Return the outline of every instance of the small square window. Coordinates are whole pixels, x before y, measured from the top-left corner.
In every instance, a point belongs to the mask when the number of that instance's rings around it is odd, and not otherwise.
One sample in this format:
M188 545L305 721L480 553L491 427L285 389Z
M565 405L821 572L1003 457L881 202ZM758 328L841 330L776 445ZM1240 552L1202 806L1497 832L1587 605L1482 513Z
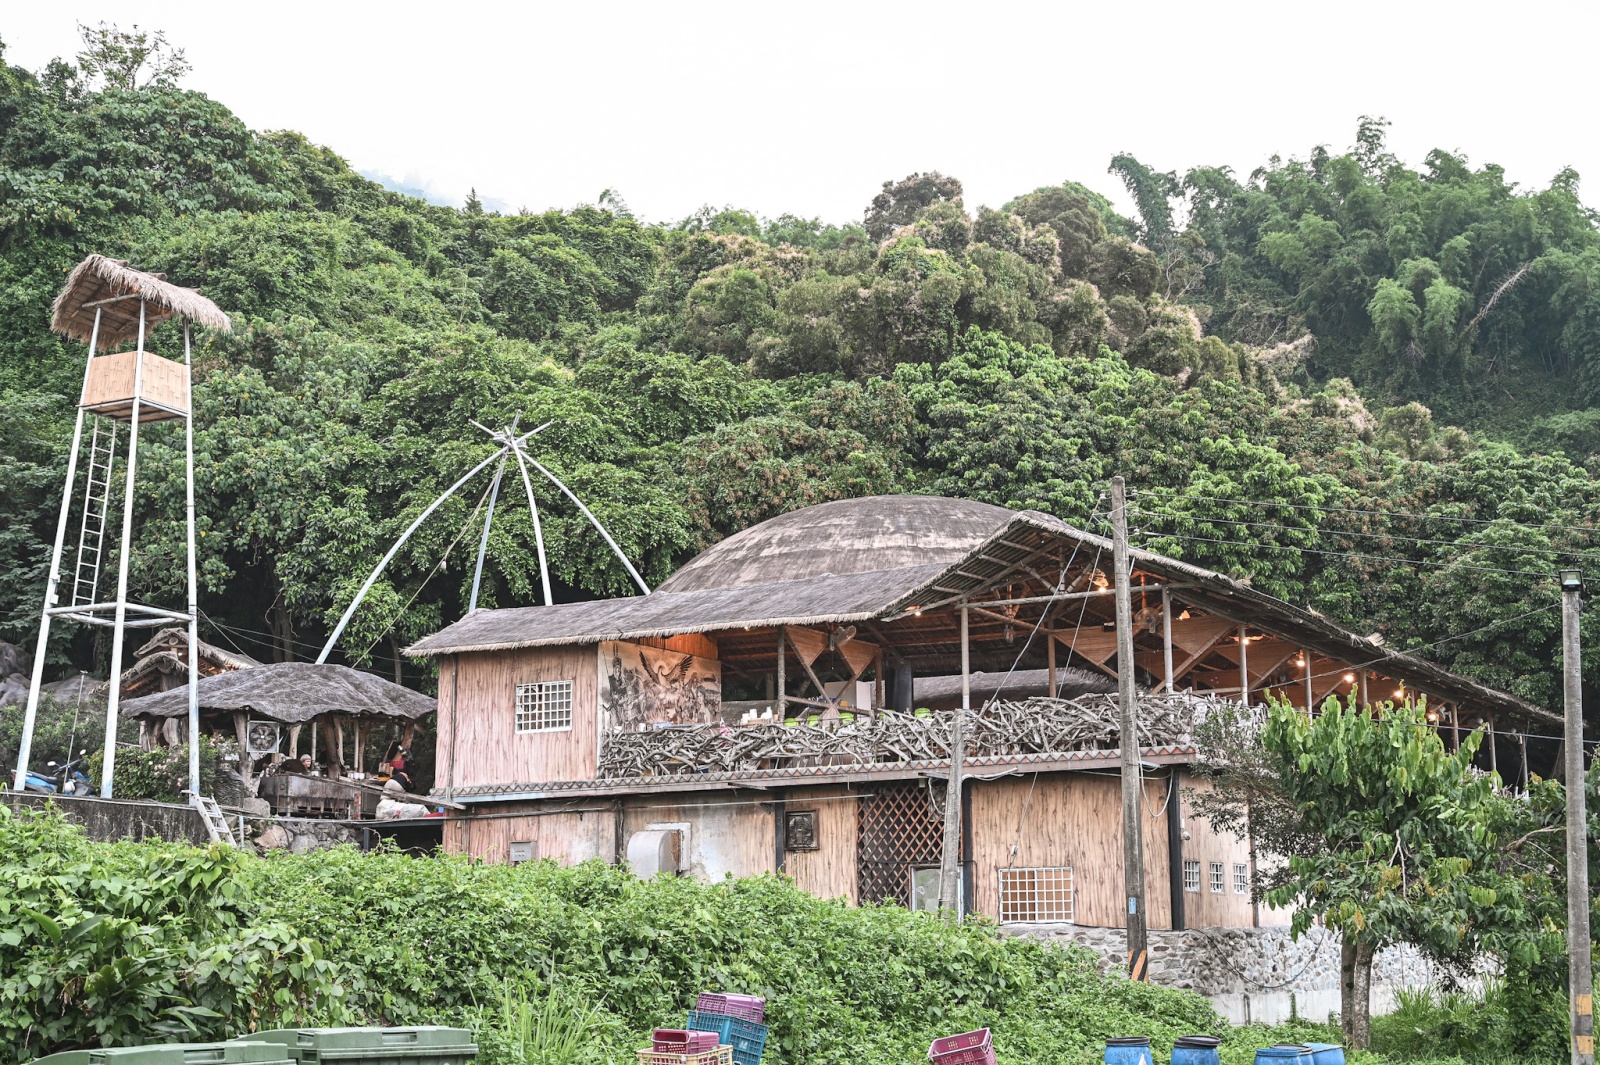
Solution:
M515 732L520 733L565 730L572 728L573 680L562 680L517 684L515 688Z
M1209 867L1210 892L1220 894L1225 893L1224 862L1210 862Z
M1002 868L999 873L1000 922L1074 922L1073 874L1071 866L1031 868Z
M1184 890L1190 892L1200 892L1200 863L1196 860L1185 860L1183 864L1183 880Z
M1250 891L1250 881L1248 865L1241 863L1234 863L1233 870L1234 893L1246 896Z

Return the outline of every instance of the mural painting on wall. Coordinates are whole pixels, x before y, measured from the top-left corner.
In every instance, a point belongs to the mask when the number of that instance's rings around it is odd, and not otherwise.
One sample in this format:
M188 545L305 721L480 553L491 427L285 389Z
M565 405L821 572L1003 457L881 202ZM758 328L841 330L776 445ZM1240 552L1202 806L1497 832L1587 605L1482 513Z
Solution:
M719 717L721 704L721 662L688 654L623 642L607 642L600 644L601 709L610 730L638 731L662 724L706 723Z

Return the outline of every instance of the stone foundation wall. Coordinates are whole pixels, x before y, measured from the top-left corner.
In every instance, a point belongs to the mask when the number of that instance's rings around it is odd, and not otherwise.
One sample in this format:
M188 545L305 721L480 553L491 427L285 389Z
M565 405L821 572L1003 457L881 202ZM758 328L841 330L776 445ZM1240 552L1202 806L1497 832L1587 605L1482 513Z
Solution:
M42 809L51 805L67 820L84 826L90 838L101 842L153 839L208 845L209 839L204 823L197 811L190 806L168 803L56 795L52 796L7 792L3 800L12 807Z
M258 851L264 853L276 850L285 850L294 853L331 849L343 845L364 846L363 829L358 826L329 820L280 818L258 819L247 817L247 837Z
M1149 969L1152 982L1205 994L1232 1023L1277 1023L1293 1013L1319 1021L1339 1009L1340 938L1324 928L1312 928L1295 941L1286 927L1261 928L1215 928L1149 932ZM1127 954L1125 929L1057 925L1002 925L1004 933L1084 946L1099 954L1101 972L1122 972ZM1391 1008L1395 988L1425 985L1434 977L1431 965L1410 946L1397 946L1378 953L1373 964L1373 1011L1378 1014Z

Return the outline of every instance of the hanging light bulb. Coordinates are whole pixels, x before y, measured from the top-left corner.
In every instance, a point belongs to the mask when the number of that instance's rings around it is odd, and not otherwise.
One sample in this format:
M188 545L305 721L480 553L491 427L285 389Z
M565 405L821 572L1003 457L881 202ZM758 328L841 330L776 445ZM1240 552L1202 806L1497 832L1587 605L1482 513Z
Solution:
M1355 677L1354 673L1348 672L1343 675L1343 681L1346 683L1352 683L1355 681Z
M1303 668L1306 664L1304 657L1297 657L1294 661L1294 665L1297 667Z

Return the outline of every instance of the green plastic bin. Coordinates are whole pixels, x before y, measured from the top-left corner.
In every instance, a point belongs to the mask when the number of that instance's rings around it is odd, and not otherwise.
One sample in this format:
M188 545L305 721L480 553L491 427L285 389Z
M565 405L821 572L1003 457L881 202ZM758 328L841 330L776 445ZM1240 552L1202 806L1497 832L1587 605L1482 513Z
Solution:
M230 1040L225 1042L203 1043L169 1043L140 1046L66 1051L35 1060L34 1065L294 1065L295 1059L283 1046L271 1043L255 1043Z
M240 1040L271 1043L286 1048L289 1056L302 1065L338 1065L342 1063L365 1065L469 1065L479 1052L467 1029L440 1026L398 1027L281 1029L238 1036Z

